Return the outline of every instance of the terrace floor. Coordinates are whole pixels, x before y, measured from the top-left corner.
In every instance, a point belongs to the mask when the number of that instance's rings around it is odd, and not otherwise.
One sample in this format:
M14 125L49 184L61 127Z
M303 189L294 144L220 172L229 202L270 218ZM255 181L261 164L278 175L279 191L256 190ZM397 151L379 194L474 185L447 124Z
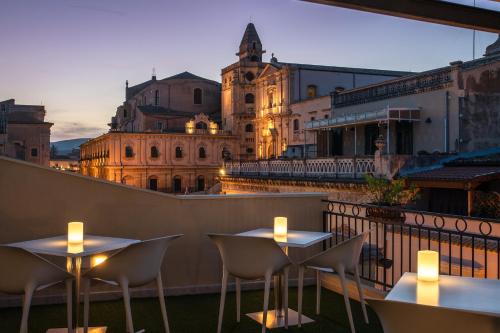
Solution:
M172 333L216 332L219 301L219 294L183 296L172 296L167 298L167 309ZM350 333L347 316L342 295L323 289L321 306L322 312L320 316L314 315L315 301L315 287L305 287L304 292L304 314L314 319L315 323L305 324L302 328L292 327L288 330L282 329L268 330L274 332L309 332ZM251 312L262 311L263 291L248 291L242 293L242 315L240 323L236 323L235 296L234 292L227 295L223 332L242 332L247 333L260 332L261 326L243 314ZM123 304L121 300L101 302L92 302L90 308L90 326L108 326L108 333L125 333L125 319ZM163 329L159 304L156 298L137 298L132 300L132 308L135 330L144 329L148 332L164 332ZM45 333L48 328L64 327L66 322L65 305L32 306L29 321L29 333ZM383 333L375 313L369 309L370 324L366 325L363 320L360 303L351 300L352 309L357 333ZM21 308L2 308L0 312L0 332L10 333L18 332L21 315ZM297 288L290 288L289 300L291 308L297 309ZM273 302L272 294L269 301Z

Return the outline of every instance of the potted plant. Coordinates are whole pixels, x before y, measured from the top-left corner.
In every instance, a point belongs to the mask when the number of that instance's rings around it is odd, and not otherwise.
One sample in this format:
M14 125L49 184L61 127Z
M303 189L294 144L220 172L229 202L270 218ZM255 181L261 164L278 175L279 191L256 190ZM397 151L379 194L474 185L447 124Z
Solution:
M413 184L407 185L406 180L403 178L391 180L381 177L377 177L372 175L366 175L365 178L371 199L371 207L366 207L366 216L382 222L396 222L403 223L405 219L403 212L398 208L415 200L418 195L418 190Z

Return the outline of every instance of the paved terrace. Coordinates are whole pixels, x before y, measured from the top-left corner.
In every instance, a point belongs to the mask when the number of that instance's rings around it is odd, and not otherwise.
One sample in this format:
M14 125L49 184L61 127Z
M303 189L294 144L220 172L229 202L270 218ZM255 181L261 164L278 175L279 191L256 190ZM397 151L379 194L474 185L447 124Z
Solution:
M205 233L237 233L258 228L272 226L273 216L287 216L290 229L321 231L325 195L316 193L218 196L177 196L140 189L43 167L15 160L0 157L0 218L2 229L0 244L49 237L66 233L67 222L73 220L84 221L87 234L138 239L149 239L163 235L184 234L167 252L163 268L167 299L167 306L172 332L190 332L215 331L221 276L221 264L218 252ZM54 287L35 294L29 323L30 332L44 332L49 327L63 327L65 322L64 295L61 288ZM316 318L317 322L304 327L304 331L348 332L347 318L341 296L330 292L323 295L324 313L319 317L314 317L314 291L307 289L304 305L305 313ZM116 290L102 286L92 289L91 304L91 323L108 325L111 332L124 332L124 308ZM148 332L158 332L161 325L159 306L155 297L154 286L147 286L132 293L139 298L132 299L132 308L137 329L146 328ZM0 295L0 332L16 332L20 321L21 297ZM226 332L260 332L260 325L245 317L238 326L235 320L234 293L229 293L224 323ZM243 283L243 313L262 308L263 297L262 282ZM321 250L319 244L303 250L290 249L290 258L296 262ZM291 271L290 306L296 309L296 271ZM377 324L367 327L360 322L359 332L378 332ZM354 317L362 316L359 307L354 304ZM50 259L65 268L65 261ZM306 286L314 280L310 276L306 280Z

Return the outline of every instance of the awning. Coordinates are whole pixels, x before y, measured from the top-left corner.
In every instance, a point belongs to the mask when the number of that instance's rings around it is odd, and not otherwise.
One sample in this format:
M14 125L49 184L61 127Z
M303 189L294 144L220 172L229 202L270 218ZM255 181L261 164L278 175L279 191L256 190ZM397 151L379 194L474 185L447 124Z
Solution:
M349 126L354 125L372 123L385 123L389 121L420 121L420 108L386 108L381 110L371 111L361 113L349 114L328 119L323 119L311 121L306 123L306 130L315 130Z
M475 166L445 166L440 168L413 173L406 176L407 179L420 187L457 188L461 189L470 188L474 188L484 182L500 179L500 165L496 166Z

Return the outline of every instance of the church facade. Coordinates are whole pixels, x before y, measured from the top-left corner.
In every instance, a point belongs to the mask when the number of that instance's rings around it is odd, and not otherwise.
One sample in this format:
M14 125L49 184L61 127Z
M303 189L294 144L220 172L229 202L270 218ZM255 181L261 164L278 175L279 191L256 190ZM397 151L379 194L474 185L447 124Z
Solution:
M329 102L329 94L336 89L350 89L376 83L410 74L406 72L327 66L280 62L273 54L269 63L263 62L262 56L265 52L255 27L251 22L246 28L237 53L239 60L222 70L222 124L240 138L240 159L265 159L283 157L315 157L315 144L313 136L308 139L304 130L306 122L318 115L322 117L328 116Z

